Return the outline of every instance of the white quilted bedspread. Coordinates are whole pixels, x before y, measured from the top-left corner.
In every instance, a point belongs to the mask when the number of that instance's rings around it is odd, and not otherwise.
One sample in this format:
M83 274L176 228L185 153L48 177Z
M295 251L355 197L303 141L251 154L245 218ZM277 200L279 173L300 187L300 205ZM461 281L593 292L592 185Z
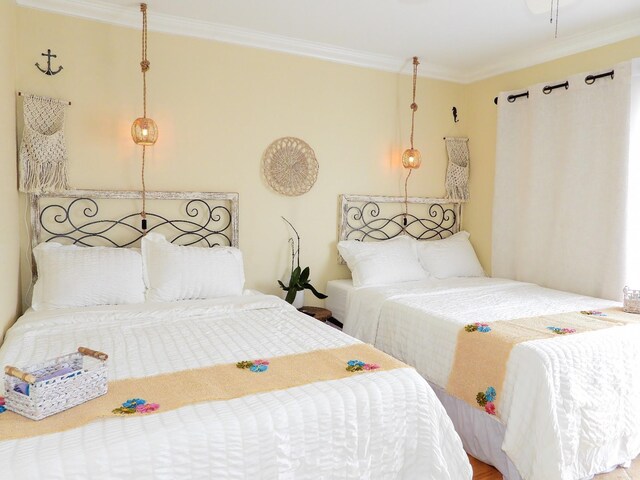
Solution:
M456 432L430 387L414 370L409 368L354 376L344 380L322 382L225 401L203 403L146 417L105 419L68 432L17 440L0 440L0 478L5 479L357 479L471 479L471 469ZM247 295L234 300L94 308L25 314L9 332L0 351L0 365L25 366L75 350L80 345L110 353L109 370L111 380L144 376L249 359L272 357L352 344L357 341L300 313L274 296Z
M640 324L543 340L526 342L516 346L510 355L505 383L498 409L506 430L503 447L525 480L574 480L586 478L635 458L640 452ZM612 302L543 288L536 285L507 280L486 278L459 278L446 280L433 280L393 286L354 289L350 294L344 331L414 366L426 378L442 387L446 386L454 358L457 335L463 325L473 322L486 322L589 309L601 309L616 305Z

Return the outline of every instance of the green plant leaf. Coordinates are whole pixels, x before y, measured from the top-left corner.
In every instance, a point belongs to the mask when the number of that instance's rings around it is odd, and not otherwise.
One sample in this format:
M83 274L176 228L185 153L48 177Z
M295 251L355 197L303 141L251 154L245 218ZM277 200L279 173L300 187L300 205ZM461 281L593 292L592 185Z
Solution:
M300 276L300 283L303 284L307 283L309 280L310 271L309 267L305 267Z
M282 281L278 280L278 283L281 289L286 291L287 289L288 291L288 286L285 285Z
M292 304L295 299L297 292L298 291L294 288L290 288L285 298L285 301L291 304Z
M328 296L324 294L319 292L309 283L305 283L303 286L306 290L307 289L311 290L314 295L318 298L320 299L324 299Z
M291 287L300 284L300 281L301 271L300 267L296 267L292 272L289 286Z

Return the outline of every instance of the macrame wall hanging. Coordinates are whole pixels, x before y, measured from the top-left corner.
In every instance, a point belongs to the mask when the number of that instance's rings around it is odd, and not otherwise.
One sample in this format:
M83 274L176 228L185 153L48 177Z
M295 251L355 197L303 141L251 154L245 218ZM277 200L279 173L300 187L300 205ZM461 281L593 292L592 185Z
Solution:
M469 157L468 138L458 137L447 137L445 140L448 158L448 165L446 175L446 198L453 200L460 200L465 201L469 199L469 191L468 187L469 175L469 165L470 161Z
M68 189L67 170L68 157L65 144L64 131L65 112L69 102L56 99L26 94L21 94L24 98L23 106L24 114L24 128L19 157L19 185L20 191L29 193L56 192Z

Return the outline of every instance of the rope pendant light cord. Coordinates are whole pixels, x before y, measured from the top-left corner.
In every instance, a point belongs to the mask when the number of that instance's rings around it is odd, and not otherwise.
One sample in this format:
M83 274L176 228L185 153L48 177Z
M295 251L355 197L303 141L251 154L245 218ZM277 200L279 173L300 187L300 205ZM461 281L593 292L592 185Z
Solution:
M142 208L141 215L143 222L143 230L146 230L146 196L145 173L145 166L146 146L142 146L142 162L141 169L142 191Z
M412 98L412 103L410 107L412 111L411 120L410 147L413 151L414 145L414 136L415 114L418 108L415 100L416 98L417 74L417 69L419 64L418 57L413 57L413 75ZM404 189L405 203L405 209L403 221L403 224L406 229L407 224L408 206L408 180L412 173L413 169L411 168L406 176Z
M143 3L139 7L143 15L142 42L142 59L140 63L143 79L143 117L147 118L146 97L147 90L146 79L146 73L150 67L150 63L147 58L147 4ZM142 221L142 230L146 233L147 226L146 215L146 195L145 172L146 146L143 144L142 151L141 182L142 182L142 209L141 213Z
M140 9L143 15L142 42L142 59L140 63L142 73L143 77L143 117L147 117L146 102L146 73L150 67L150 63L147 58L147 5L143 3L140 5Z
M410 176L411 176L413 169L410 169L405 179L404 191L405 197L405 210L403 222L405 228L407 226L408 204L408 181Z
M417 69L419 64L418 57L413 57L413 78L412 99L412 103L410 107L412 111L411 124L410 144L410 148L413 149L414 147L414 135L415 115L416 110L417 112L418 107L415 100L416 96L417 74Z

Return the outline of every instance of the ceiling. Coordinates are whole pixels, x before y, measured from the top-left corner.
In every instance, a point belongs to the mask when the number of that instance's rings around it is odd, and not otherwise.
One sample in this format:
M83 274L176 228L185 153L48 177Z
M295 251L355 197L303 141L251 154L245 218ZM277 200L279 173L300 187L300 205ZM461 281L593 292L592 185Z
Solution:
M411 56L417 55L421 58L420 74L427 76L466 83L640 35L640 0L559 0L559 35L554 39L555 25L550 24L551 0L183 0L147 0L149 7L149 29L275 50L390 71L410 71ZM139 2L128 0L17 0L17 4L111 23L140 28Z

